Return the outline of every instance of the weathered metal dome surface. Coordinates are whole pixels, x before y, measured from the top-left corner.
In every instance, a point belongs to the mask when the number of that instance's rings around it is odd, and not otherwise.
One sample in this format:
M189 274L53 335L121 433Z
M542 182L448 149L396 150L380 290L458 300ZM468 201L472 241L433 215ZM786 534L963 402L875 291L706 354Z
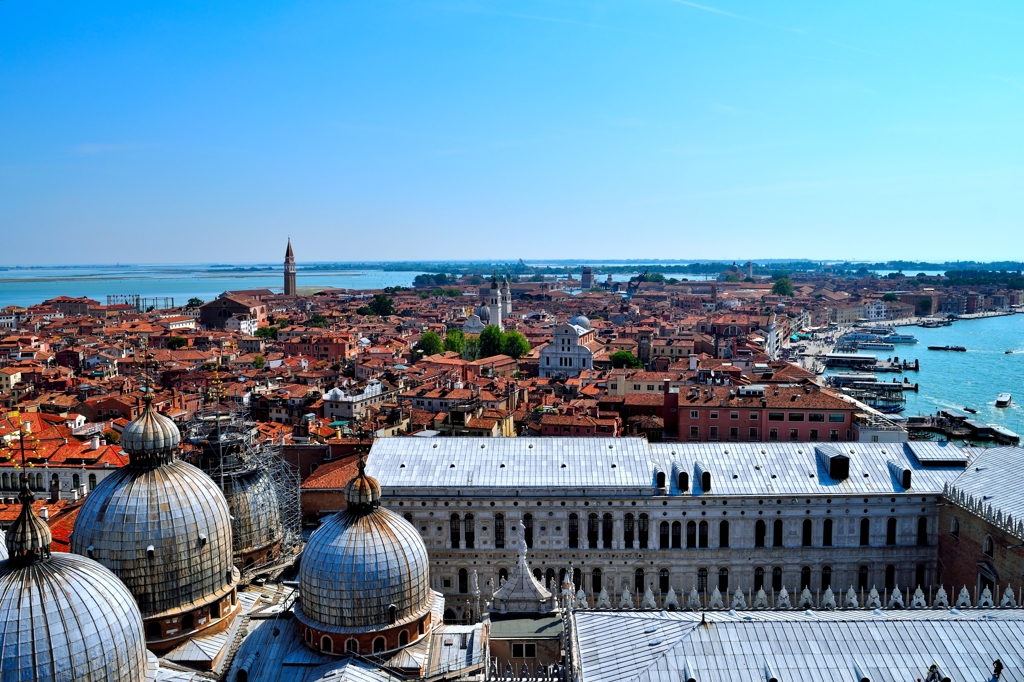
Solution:
M380 489L377 481L364 475L361 461L359 478L365 481L354 487L361 491L376 489L376 498L371 502L353 504L331 517L313 534L304 551L299 575L301 604L295 611L299 620L322 629L336 629L343 632L366 631L391 627L416 620L430 611L434 598L429 586L429 566L426 548L416 529L399 515L378 506ZM393 605L395 609L394 621L389 613Z
M173 609L204 603L228 592L237 580L237 572L233 568L231 522L225 497L213 480L199 469L178 459L153 468L130 465L110 474L85 499L77 517L71 539L71 551L94 559L108 568L122 580L135 597L145 619Z
M148 664L142 620L132 595L112 573L94 561L73 554L55 553L47 559L20 566L10 561L0 562L0 682L28 680L74 682L140 682L145 679Z
M278 498L272 479L264 470L251 470L225 479L225 495L233 521L233 546L236 562L242 554L261 548L282 540L284 536L284 527L281 520Z
M6 538L5 541L0 543L0 562L8 558L8 554L6 546Z
M586 330L590 330L592 327L590 320L586 316L581 315L574 317L570 320L570 324L580 327Z
M134 464L141 465L150 464L155 465L169 460L180 443L180 431L171 419L161 414L153 408L151 402L147 402L146 406L141 415L129 423L122 432L119 443L122 449L129 454Z
M490 322L490 308L486 306L482 305L475 309L474 314L476 314L482 322Z

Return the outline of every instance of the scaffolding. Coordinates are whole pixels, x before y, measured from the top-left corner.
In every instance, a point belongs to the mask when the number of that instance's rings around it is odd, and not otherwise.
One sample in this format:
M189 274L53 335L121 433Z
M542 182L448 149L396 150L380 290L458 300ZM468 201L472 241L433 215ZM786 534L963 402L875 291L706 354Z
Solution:
M174 308L175 304L173 297L158 297L146 298L142 297L138 294L116 294L106 296L108 306L117 305L129 305L135 308L139 312L146 312L152 310L160 310Z
M235 538L235 561L242 573L243 582L278 574L292 563L302 544L298 473L282 457L280 444L262 438L258 425L244 406L216 402L196 411L184 428L184 440L190 447L185 452L185 458L208 474L220 486L232 509ZM259 559L244 556L257 545L263 549L272 545L273 559L267 551L259 553Z

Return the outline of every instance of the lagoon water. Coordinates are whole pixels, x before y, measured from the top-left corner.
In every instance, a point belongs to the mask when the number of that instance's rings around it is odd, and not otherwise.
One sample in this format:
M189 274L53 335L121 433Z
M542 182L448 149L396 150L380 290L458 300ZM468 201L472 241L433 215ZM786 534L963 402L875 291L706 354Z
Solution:
M1021 434L1024 425L1024 314L956 321L952 326L935 329L915 327L900 327L899 332L914 335L920 342L914 345L897 345L893 352L871 352L881 359L897 356L902 359L920 360L921 371L902 374L909 381L920 385L919 393L905 392L906 404L905 416L929 415L942 408L962 409L966 406L979 410L975 418L983 422L1001 425ZM1003 392L1011 393L1015 402L1008 408L995 408L994 402L997 395ZM928 345L961 345L969 350L965 353L926 350ZM878 374L880 379L890 381L899 374ZM1005 350L1016 350L1015 354L1006 354Z
M146 297L174 297L176 305L183 305L191 296L209 300L228 290L268 288L279 292L283 286L281 266L253 265L250 271L235 266L223 267L212 265L122 265L108 266L57 268L0 269L0 307L11 305L28 306L56 296L86 296L105 304L107 295L122 294L136 294ZM328 287L363 290L397 286L410 286L418 272L372 270L327 270L305 271L299 269L298 287Z

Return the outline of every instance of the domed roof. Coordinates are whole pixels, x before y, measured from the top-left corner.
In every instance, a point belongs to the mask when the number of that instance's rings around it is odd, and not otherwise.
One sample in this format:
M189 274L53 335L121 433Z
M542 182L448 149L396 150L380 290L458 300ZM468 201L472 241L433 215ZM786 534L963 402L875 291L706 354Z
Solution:
M85 499L79 511L71 538L71 551L93 558L114 572L134 595L145 619L187 605L197 606L217 599L230 592L239 577L233 567L231 522L225 496L210 477L194 466L176 459L157 467L136 466L133 456L132 464L108 475Z
M240 563L242 554L256 550L282 540L284 536L284 528L281 520L278 497L271 478L265 471L254 469L225 479L225 495L233 522L233 547L235 554L235 562Z
M360 462L360 474L346 488L347 509L332 516L312 536L304 551L299 575L301 606L296 608L296 616L304 623L322 630L341 632L365 632L394 627L421 618L430 611L434 597L429 585L429 565L426 548L416 529L400 516L379 506L380 487L376 480L365 475ZM395 610L394 618L389 614L392 606Z
M139 465L156 465L169 460L180 443L180 432L172 420L156 411L153 407L151 401L147 399L145 408L140 416L130 422L123 430L119 443L122 449L131 456L132 463Z
M62 553L50 555L50 531L31 507L33 497L24 478L21 495L22 511L5 539L10 558L0 563L0 671L4 680L36 680L142 682L152 670L146 650L141 616L132 595L112 573L94 561L77 555Z
M488 306L481 305L475 309L474 313L479 317L482 322L490 322L490 310Z
M6 546L6 541L0 543L0 562L8 558L8 552Z
M591 329L591 323L589 319L582 315L580 315L575 317L570 320L570 324L580 327L587 330Z

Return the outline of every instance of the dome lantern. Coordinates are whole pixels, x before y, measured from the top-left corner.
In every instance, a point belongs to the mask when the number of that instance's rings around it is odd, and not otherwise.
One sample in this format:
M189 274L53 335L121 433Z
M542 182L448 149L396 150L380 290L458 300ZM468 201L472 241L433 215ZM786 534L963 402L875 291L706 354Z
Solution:
M365 460L361 455L358 461L358 475L347 484L344 490L344 494L348 508L355 512L366 513L380 507L381 489L377 480L365 475Z

